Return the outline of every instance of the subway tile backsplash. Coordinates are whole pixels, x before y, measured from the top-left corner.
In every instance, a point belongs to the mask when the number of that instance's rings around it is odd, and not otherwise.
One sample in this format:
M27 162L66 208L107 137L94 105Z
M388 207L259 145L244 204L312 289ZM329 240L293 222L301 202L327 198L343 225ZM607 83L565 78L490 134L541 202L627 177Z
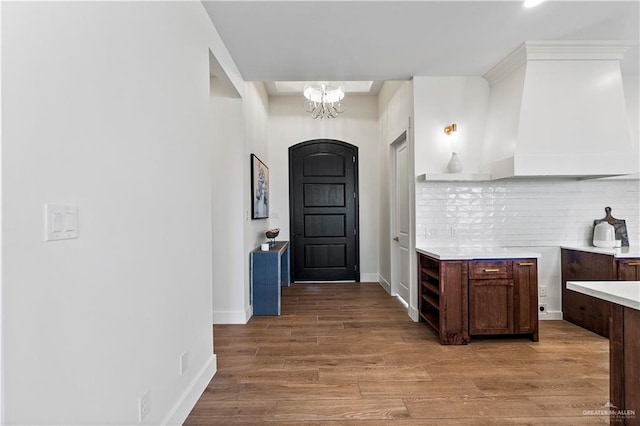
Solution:
M588 180L548 179L512 179L508 180L473 182L416 182L416 220L417 244L436 246L547 246L582 244L591 245L593 220L605 217L604 207L611 206L613 217L626 220L630 246L640 246L640 180Z

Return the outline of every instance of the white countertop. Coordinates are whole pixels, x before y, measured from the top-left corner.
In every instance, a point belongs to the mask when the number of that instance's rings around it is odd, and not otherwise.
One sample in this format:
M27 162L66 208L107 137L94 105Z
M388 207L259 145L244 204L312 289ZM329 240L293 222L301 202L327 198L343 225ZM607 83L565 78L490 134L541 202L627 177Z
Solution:
M611 255L617 258L640 258L640 248L636 247L612 248L602 248L590 246L566 246L562 245L561 248L580 251L592 253L601 254Z
M567 288L574 291L591 296L633 309L640 310L640 281L567 281Z
M499 247L466 247L437 247L417 246L416 251L439 260L464 260L487 259L499 259L540 258L541 254L536 252L525 250L521 248Z

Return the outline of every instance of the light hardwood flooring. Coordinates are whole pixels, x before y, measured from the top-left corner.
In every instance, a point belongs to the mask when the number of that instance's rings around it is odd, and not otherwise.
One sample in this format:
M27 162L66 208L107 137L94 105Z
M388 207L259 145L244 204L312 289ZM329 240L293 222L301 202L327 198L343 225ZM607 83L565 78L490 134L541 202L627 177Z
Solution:
M295 284L282 290L282 316L253 317L247 325L214 325L214 350L217 355L218 371L187 419L185 425L292 424L323 425L347 424L352 425L417 425L502 424L578 425L608 423L608 418L582 414L584 410L602 410L609 397L608 340L564 321L540 321L540 342L534 343L525 338L493 339L475 339L467 346L443 346L438 343L435 332L423 323L415 323L407 316L406 309L377 284Z

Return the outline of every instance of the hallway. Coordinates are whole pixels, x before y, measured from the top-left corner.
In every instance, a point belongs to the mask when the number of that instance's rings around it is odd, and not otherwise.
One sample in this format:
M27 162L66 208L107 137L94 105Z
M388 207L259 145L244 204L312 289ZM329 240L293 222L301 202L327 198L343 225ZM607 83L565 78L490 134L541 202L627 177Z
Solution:
M608 400L608 340L563 321L541 321L540 326L540 343L533 343L526 339L474 339L468 346L441 346L432 330L424 324L412 322L401 304L376 284L296 284L282 290L282 315L278 317L253 317L247 325L214 325L214 344L219 370L186 421L185 425L287 424L330 425L334 424L399 425L520 424L604 424L605 417L583 415L583 410L600 410Z

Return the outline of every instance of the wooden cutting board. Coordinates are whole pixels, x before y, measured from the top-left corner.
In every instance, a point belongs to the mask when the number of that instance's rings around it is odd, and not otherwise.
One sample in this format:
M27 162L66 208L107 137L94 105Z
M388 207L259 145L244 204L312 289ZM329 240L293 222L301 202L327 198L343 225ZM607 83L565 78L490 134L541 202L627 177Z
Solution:
M618 219L614 218L611 214L611 207L605 207L605 211L606 215L603 219L598 219L594 220L594 226L599 223L603 221L607 222L614 227L616 240L621 240L621 247L629 247L629 243L625 219Z

